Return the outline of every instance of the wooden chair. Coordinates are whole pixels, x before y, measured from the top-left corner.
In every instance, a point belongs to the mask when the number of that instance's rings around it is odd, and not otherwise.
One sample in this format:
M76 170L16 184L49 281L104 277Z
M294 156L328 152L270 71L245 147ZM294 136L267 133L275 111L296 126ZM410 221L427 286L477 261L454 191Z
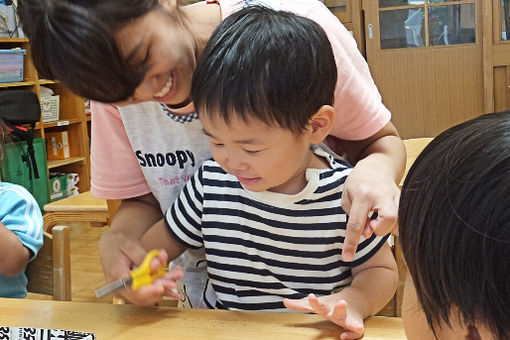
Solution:
M25 272L28 279L28 291L34 293L52 295L54 300L67 301L71 301L71 279L70 256L70 232L68 226L54 226L51 234L44 232L44 244L38 253L36 258L28 264Z
M421 152L434 138L416 138L414 139L408 139L404 140L404 144L406 148L407 159L406 164L405 172L399 187L402 187L404 180L412 165Z
M396 260L399 274L397 290L393 298L377 315L394 316L401 317L401 308L404 288L405 280L406 268L398 235L394 235L393 238L393 245L392 250ZM405 172L399 187L402 187L404 180L412 165L421 152L430 142L434 138L417 138L415 139L410 139L404 140L407 158Z
M106 200L97 198L92 195L90 191L86 191L77 195L53 202L49 203L44 206L44 216L43 214L45 230L51 233L51 228L56 225L65 222L88 222L96 226L103 226L109 223L109 212Z

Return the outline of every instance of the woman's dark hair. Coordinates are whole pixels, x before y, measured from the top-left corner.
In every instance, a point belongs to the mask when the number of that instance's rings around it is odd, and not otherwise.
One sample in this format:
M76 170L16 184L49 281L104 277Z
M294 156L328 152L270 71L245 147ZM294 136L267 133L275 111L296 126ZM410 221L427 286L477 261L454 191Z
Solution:
M106 0L19 0L17 11L24 31L30 42L33 62L41 77L61 81L78 95L103 102L114 102L124 100L131 96L138 85L143 79L145 68L129 65L122 57L115 39L115 32L128 23L139 18L160 6L158 0Z
M199 115L217 115L228 124L232 113L244 120L253 116L269 125L273 124L300 133L308 123L311 116L323 105L333 105L334 92L337 76L336 64L330 43L325 33L319 25L308 19L288 12L278 11L259 6L250 6L227 17L214 32L201 56L193 77L191 94Z
M496 339L510 339L510 120L510 111L484 115L448 129L433 140L418 157L408 174L404 183L400 199L399 214L400 237L404 256L415 286L419 302L434 333L443 323L450 326L451 311L457 311L460 318L465 324L482 325L492 332Z

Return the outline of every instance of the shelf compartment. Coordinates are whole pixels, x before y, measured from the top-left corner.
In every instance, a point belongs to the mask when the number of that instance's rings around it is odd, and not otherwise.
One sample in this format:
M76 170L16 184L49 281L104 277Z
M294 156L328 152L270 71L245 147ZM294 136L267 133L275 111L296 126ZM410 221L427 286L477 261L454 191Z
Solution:
M48 160L47 164L48 168L48 169L52 169L66 165L82 162L85 160L85 157L70 157L70 158L62 160Z

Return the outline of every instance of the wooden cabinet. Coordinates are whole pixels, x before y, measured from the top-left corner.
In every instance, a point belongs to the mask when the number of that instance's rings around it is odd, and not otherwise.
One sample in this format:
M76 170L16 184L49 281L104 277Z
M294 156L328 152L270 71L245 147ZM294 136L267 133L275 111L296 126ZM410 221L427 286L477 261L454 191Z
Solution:
M481 2L473 0L455 1L363 0L366 54L371 73L382 96L383 102L392 113L392 121L403 138L434 137L443 130L484 113L484 86L492 84L485 81L483 71L485 39L482 33L482 13L487 13L482 8Z
M77 173L80 178L78 183L79 191L82 192L89 190L90 186L89 144L88 140L87 123L89 119L85 114L84 99L74 94L70 90L60 83L43 79L39 79L37 72L31 61L31 55L28 40L24 38L0 38L0 49L22 48L27 51L24 57L24 62L23 81L12 83L0 83L0 90L8 88L24 89L29 90L37 94L40 99L41 86L49 88L53 91L55 95L59 95L59 117L58 121L43 123L42 118L36 125L35 137L44 137L50 132L60 132L67 131L68 135L70 150L70 157L62 160L47 160L47 172L43 171L41 175L46 175L50 172Z

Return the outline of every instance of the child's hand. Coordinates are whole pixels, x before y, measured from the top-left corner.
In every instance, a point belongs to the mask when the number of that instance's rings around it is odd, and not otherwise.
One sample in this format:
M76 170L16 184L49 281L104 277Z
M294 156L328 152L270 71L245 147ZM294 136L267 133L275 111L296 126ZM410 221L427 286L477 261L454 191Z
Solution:
M180 295L177 291L177 281L184 277L184 272L180 266L176 266L166 273L161 277L157 279L152 282L151 286L158 286L163 288L163 294L161 297L165 296L172 297L177 299L181 299ZM168 258L167 252L162 248L158 257L154 258L151 262L151 273L155 273L162 266L167 266L167 262Z
M174 297L172 298L181 299L180 294L176 293L177 284L177 280L181 279L184 275L182 268L178 266L166 273L161 277L155 280L149 285L140 287L139 289L135 290L128 289L123 291L123 296L137 305L144 306L152 306L159 302L164 296ZM151 273L155 273L162 265L166 264L168 257L166 251L160 250L160 255L151 261Z
M309 294L308 298L298 299L284 299L283 302L286 307L292 310L316 313L344 328L346 332L342 333L340 339L357 339L362 337L364 329L363 320L362 316L355 310L349 307L345 300L328 301L330 296L326 296L318 299L314 294Z

